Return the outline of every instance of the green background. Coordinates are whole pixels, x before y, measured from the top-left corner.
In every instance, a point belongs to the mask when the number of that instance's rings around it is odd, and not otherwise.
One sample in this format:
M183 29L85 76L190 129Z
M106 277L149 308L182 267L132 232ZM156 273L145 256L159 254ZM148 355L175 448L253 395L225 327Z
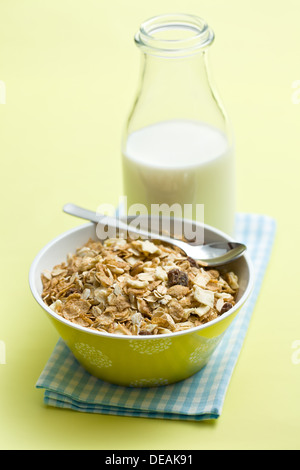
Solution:
M6 363L0 365L0 448L5 449L149 449L298 448L300 413L300 355L293 347L300 338L299 283L299 247L300 228L298 210L300 145L299 140L300 104L293 103L293 82L300 79L300 5L298 0L275 1L263 0L242 1L234 0L186 1L172 0L111 0L0 0L0 79L6 84L6 104L0 104L1 212L1 286L0 341L5 345ZM63 204L70 201L94 210L102 203L117 204L122 193L120 144L122 129L135 95L141 59L132 38L142 21L154 15L172 12L191 13L204 17L215 31L216 39L210 53L214 78L234 127L236 143L238 211L269 214L278 220L277 235L271 259L240 356L229 386L222 414L218 421L198 423L87 414L44 407L42 392L35 389L35 383L58 339L58 335L32 297L28 284L29 267L37 252L56 235L83 222L62 213Z

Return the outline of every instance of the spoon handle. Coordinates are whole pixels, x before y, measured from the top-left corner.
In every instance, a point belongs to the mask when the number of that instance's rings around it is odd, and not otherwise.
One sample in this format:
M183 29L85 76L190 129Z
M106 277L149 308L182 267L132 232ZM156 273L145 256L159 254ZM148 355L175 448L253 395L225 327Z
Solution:
M100 223L112 227L116 227L121 230L130 231L149 237L149 233L145 231L139 230L133 230L125 223L113 217L110 217L103 214L99 214L90 210L83 208L71 203L64 205L63 211L71 215L91 221L96 223Z
M105 217L100 215L98 217L97 213L87 209L83 208L71 203L68 203L64 205L63 210L65 213L87 220L97 223L100 222L102 217Z
M64 205L63 209L65 213L97 223L101 223L110 227L116 228L131 235L137 235L138 237L142 237L154 240L159 240L172 245L175 245L185 252L187 247L186 243L182 241L170 237L166 237L162 235L155 233L151 233L145 230L137 229L137 228L127 224L118 219L111 217L99 214L71 203L69 203Z

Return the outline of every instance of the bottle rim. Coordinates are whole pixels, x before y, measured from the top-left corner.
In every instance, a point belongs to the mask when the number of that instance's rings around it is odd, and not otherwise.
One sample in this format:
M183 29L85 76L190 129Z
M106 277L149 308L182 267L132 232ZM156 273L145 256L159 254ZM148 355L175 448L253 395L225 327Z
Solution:
M214 39L214 33L203 18L194 15L186 14L165 14L163 15L155 16L143 22L140 27L134 38L135 42L145 53L160 56L175 57L191 55L202 51L210 45Z

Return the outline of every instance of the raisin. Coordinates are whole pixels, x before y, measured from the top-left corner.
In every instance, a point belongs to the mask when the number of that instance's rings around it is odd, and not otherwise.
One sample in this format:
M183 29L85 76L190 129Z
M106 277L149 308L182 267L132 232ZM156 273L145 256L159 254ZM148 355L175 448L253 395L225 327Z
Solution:
M176 285L188 286L188 277L186 273L177 269L173 269L168 272L168 283L169 287Z
M138 262L134 264L130 270L131 277L132 275L133 277L138 274L142 272L143 272L143 263L138 261Z
M226 312L230 309L231 309L233 305L229 302L225 302L222 307L221 312L220 310L220 314L224 314Z
M187 257L187 259L189 262L191 267L194 267L199 268L199 266L197 262L197 261L190 257Z
M75 293L79 293L81 292L77 289L79 288L72 287L66 291L63 296L64 297L68 297L73 294Z

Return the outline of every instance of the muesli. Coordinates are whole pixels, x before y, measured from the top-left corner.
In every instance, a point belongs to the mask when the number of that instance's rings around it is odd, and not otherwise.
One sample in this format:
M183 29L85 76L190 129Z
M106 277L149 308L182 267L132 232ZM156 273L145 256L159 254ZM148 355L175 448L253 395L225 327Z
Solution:
M83 246L77 249L75 254L69 254L66 261L56 266L50 271L44 271L41 276L43 285L42 299L55 312L67 320L87 328L111 334L132 335L155 335L172 333L189 329L209 322L217 318L234 306L239 286L237 275L233 272L224 272L206 267L205 263L198 262L184 255L178 248L154 243L148 240L135 240L120 238L110 238L103 242L90 240Z

